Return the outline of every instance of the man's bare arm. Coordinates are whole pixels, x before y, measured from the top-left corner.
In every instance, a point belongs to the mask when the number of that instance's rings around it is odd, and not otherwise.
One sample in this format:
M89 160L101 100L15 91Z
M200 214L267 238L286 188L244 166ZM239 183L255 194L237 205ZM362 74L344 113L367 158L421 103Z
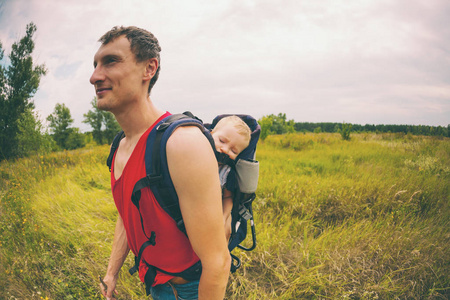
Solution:
M103 284L100 285L101 290L103 295L108 299L112 299L114 291L117 295L116 286L119 272L130 250L128 246L126 234L122 219L119 215L116 224L113 243L110 257L106 275L103 280L107 287L107 291L105 292Z
M209 142L197 128L192 127L182 128L176 130L167 143L167 150L169 170L179 198L180 207L191 244L194 250L201 260L203 269L199 289L199 299L223 299L224 297L230 269L230 257L225 239L220 185L217 162Z

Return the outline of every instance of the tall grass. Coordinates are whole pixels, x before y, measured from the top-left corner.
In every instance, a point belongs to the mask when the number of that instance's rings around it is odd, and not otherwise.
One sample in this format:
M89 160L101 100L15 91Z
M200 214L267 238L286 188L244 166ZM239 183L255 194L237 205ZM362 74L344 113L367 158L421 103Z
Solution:
M230 277L226 299L448 299L450 294L450 212L449 208L450 164L450 140L389 134L353 134L351 141L343 141L339 135L322 133L270 136L258 146L257 157L261 165L259 187L254 206L258 245L253 252L234 251L243 261L243 267ZM0 299L100 299L98 292L98 275L104 275L109 255L117 213L110 194L109 173L104 163L108 150L106 146L66 152L2 163L0 167ZM136 276L132 277L125 270L120 274L119 299L146 299L143 287ZM124 267L132 265L131 256Z
M258 229L259 247L246 259L245 272L237 274L228 295L232 299L240 299L245 295L251 299L447 299L449 294L449 264L450 260L449 209L450 147L449 140L404 137L392 135L354 135L351 142L344 141L336 134L297 134L281 136L270 136L259 149L257 155L261 163L259 198L255 204Z
M0 239L1 243L0 256L0 299L100 299L97 286L98 276L104 274L110 250L117 213L112 200L109 184L109 173L104 163L108 150L106 146L72 152L64 152L20 160L16 162L3 162L1 166L3 196L1 201ZM142 289L136 288L129 295L142 295ZM123 280L129 283L131 279L127 275Z

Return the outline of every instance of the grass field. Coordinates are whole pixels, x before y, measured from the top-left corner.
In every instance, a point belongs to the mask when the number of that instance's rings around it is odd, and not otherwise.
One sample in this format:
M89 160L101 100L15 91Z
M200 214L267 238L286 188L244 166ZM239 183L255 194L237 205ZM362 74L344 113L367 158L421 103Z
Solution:
M384 134L353 134L351 141L343 141L339 135L322 133L270 136L258 146L257 157L261 164L259 186L254 206L258 245L253 252L234 251L243 261L243 267L230 277L226 299L450 299L450 140L406 135ZM107 265L117 213L110 194L109 173L104 163L108 152L108 145L28 158L15 161L3 161L0 166L0 299L101 299L97 289L98 275L103 275ZM118 299L147 299L142 285L124 269L121 273ZM131 254L125 267L132 266Z

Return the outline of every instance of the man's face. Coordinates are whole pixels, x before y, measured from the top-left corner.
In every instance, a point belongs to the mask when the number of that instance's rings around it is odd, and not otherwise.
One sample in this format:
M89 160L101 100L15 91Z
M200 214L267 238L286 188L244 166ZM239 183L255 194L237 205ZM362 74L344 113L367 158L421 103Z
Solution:
M135 57L130 48L130 43L124 35L104 45L102 45L94 56L94 71L90 79L90 83L94 85L97 98L97 104L99 109L115 112L123 104L134 100L141 94L143 87L143 75L145 71L145 63L137 63Z

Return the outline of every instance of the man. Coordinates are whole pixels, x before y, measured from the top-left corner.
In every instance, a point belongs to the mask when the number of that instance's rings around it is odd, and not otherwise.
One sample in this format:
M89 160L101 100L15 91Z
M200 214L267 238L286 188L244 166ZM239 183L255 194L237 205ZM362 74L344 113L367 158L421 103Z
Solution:
M230 264L230 257L224 237L224 230L222 218L221 195L217 163L209 143L197 127L181 127L174 132L167 143L166 149L169 170L179 199L180 207L189 239L179 231L173 221L163 217L152 193L148 187L142 191L143 213L153 215L147 219L144 215L144 227L156 232L156 246L147 247L142 256L139 273L141 280L144 281L146 266L144 262L162 269L181 271L200 258L202 265L202 273L199 281L188 282L181 277L171 276L158 271L151 289L153 299L173 299L177 292L182 299L186 285L190 294L195 288L195 294L185 299L197 299L197 284L198 286L198 299L223 299L229 274ZM125 133L125 137L120 143L114 159L111 174L111 182L114 199L119 215L116 225L111 254L106 274L103 280L108 289L100 285L103 295L108 299L113 299L119 271L130 249L137 255L140 247L145 238L137 210L131 206L131 191L136 181L145 175L145 166L143 156L147 136L153 125L169 114L157 108L150 99L150 92L158 77L160 68L159 47L157 39L148 31L134 27L115 27L99 39L102 44L94 57L94 71L90 79L95 88L98 108L112 112Z

